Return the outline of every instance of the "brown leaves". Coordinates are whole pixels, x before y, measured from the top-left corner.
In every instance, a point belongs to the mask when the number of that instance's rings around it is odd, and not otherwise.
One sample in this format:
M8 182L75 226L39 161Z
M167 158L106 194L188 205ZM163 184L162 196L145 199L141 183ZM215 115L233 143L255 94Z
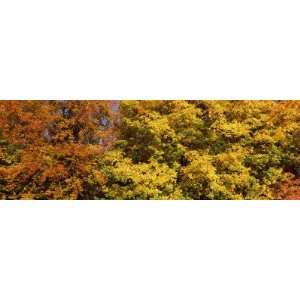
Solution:
M275 198L277 199L290 200L300 200L300 180L299 178L297 179L294 174L288 173L286 175L286 179L281 183L276 184L274 190Z

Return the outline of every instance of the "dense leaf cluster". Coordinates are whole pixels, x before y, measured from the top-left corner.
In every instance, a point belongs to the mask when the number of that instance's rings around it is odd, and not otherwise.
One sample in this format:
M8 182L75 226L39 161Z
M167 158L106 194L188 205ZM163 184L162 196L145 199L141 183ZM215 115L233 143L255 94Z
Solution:
M193 101L185 100L167 101L0 101L0 198L5 199L259 199L300 199L300 101Z

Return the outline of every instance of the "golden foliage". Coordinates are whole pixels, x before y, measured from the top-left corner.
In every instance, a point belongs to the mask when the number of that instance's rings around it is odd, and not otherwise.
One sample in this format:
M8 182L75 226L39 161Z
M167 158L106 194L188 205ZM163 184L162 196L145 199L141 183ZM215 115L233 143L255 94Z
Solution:
M299 198L300 156L300 101L208 101L204 100L148 101L0 101L0 198L5 199L264 199Z

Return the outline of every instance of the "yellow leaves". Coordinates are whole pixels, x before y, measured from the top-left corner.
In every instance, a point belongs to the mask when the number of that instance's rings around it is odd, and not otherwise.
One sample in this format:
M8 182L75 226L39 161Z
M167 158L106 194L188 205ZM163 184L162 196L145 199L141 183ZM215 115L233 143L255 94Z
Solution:
M214 164L220 172L221 171L229 173L233 173L235 172L237 173L241 173L248 172L247 168L243 165L243 161L245 156L242 152L227 152L216 155L214 158Z
M217 176L215 167L213 166L211 157L207 155L199 155L194 151L188 154L188 159L190 162L187 167L182 168L182 183L183 189L191 195L195 199L202 199L206 197L211 198L215 198L214 190L215 191L219 189L218 176Z
M242 152L231 153L223 153L215 156L207 155L200 155L195 151L193 151L188 154L189 165L182 169L182 185L184 190L194 199L242 199L246 196L246 192L249 188L250 178L249 170L242 163L244 156Z
M210 156L206 155L200 155L194 151L187 155L187 157L190 162L190 164L186 167L185 167L183 172L187 177L191 179L194 178L201 180L201 178L209 178L213 180L215 176L215 169L212 163L212 160Z
M272 197L272 187L283 179L285 172L292 172L296 177L300 175L299 162L300 140L300 101L224 101L188 100L160 101L122 101L120 109L110 112L114 104L109 101L15 101L0 102L0 198L20 198L51 199L55 198L74 199L88 198L98 199L251 199Z
M242 124L242 123L234 121L235 122L227 123L219 123L219 124L214 126L215 130L220 134L227 138L232 138L234 139L244 137L248 135L249 131L249 130L246 125Z
M104 167L104 172L107 177L108 182L105 188L106 196L113 199L166 199L171 198L172 193L176 192L176 172L164 164L160 164L156 161L152 161L149 163L145 163L133 164L132 161L126 158L115 160L110 156L112 160L109 167ZM109 156L105 158L109 160Z

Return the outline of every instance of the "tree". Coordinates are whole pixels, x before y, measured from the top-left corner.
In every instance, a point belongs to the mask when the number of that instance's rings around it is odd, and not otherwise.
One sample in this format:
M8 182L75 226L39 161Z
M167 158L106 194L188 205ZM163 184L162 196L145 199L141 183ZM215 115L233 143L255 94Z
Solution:
M151 194L144 195L122 194L124 190L132 191L132 182L139 182L132 177L137 177L138 171L133 176L131 171L139 168L152 170L154 163L156 170L165 170L166 165L172 173L172 178L176 179L176 193L171 196L188 199L271 199L275 197L273 186L284 181L289 171L299 177L299 139L300 101L294 101L189 101L123 101L121 105L122 122L120 128L120 134L115 148L122 162L103 169L103 173L122 172L122 184L118 181L119 177L109 176L109 193L117 198L127 197L132 198L138 197L151 198ZM149 171L149 179L154 186L160 186L160 178L155 171Z
M205 100L147 101L0 101L0 197L4 199L20 199L24 198L43 199L266 199L298 198L300 174L300 101L209 101Z
M44 199L67 199L94 198L101 194L101 187L104 181L104 177L97 168L96 161L103 153L107 146L104 142L106 137L113 134L113 127L109 125L110 120L109 103L101 101L0 101L1 154L0 177L1 177L0 194L2 198L8 198L19 199L23 198Z

